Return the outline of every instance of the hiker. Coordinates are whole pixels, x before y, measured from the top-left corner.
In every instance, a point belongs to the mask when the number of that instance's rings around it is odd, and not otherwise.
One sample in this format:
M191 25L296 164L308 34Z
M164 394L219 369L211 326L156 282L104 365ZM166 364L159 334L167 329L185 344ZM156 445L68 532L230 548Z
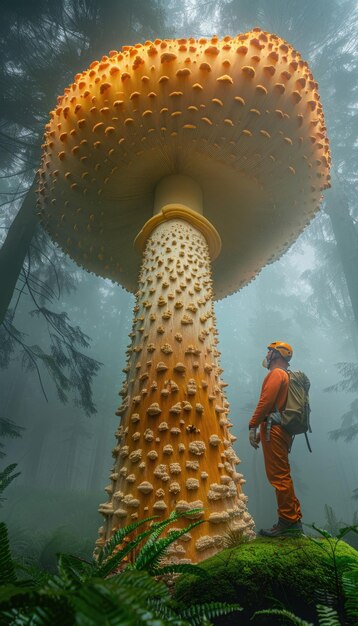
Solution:
M263 382L260 398L254 413L249 422L249 442L256 450L261 440L264 457L265 467L268 480L275 489L278 508L278 520L271 529L261 530L259 534L268 537L275 537L287 534L302 534L302 529L300 504L295 494L291 476L288 456L292 443L292 436L283 426L278 423L279 417L275 422L275 411L278 416L285 408L287 400L289 383L288 366L293 353L292 346L282 341L269 343L267 354L262 364L269 372ZM260 425L260 433L256 430Z

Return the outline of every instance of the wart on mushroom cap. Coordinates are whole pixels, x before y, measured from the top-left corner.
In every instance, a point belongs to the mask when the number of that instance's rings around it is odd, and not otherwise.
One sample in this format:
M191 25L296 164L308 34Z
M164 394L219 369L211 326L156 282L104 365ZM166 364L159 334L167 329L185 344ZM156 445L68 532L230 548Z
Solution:
M255 29L236 38L156 41L125 48L91 64L88 70L76 75L74 82L59 99L45 133L39 184L39 211L44 225L50 234L79 264L99 275L111 278L134 292L141 258L133 250L133 239L153 213L155 187L165 177L174 173L190 176L202 189L204 214L219 231L223 244L221 254L214 266L216 297L224 297L250 281L264 265L278 258L303 229L318 209L322 190L329 185L330 155L323 114L315 81L307 65L298 52L277 36Z

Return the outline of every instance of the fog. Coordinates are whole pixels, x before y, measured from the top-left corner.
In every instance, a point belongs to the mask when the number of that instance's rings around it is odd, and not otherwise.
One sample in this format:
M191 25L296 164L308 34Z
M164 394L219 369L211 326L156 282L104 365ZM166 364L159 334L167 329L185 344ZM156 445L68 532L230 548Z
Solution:
M281 339L294 347L291 369L304 371L311 381L311 454L302 434L295 437L290 456L292 475L306 525L315 523L334 533L340 527L358 523L358 314L357 103L357 9L354 0L280 1L240 0L209 2L191 0L181 3L144 2L120 2L116 19L121 20L116 41L116 24L96 35L83 23L85 46L72 42L65 54L60 45L53 49L51 60L56 76L48 71L45 52L47 35L43 31L37 56L28 41L36 38L38 23L33 16L16 16L7 5L4 9L3 31L0 80L8 95L0 100L0 174L1 208L0 293L10 274L17 272L18 279L0 331L0 394L1 470L16 463L13 473L20 473L5 490L1 504L1 516L8 524L14 553L50 560L51 545L90 554L102 519L96 508L107 499L104 490L112 464L111 454L119 421L115 414L132 323L134 296L114 282L88 273L69 259L29 217L15 233L14 225L39 164L42 129L50 110L73 76L109 50L148 39L232 35L258 27L278 34L302 53L318 82L332 152L332 189L325 190L320 211L286 253L262 271L237 293L215 302L221 366L227 390L236 451L241 460L239 470L247 482L242 486L257 528L270 526L276 518L276 498L264 472L262 449L254 450L248 442L248 423L258 400L265 371L261 365L268 343ZM5 32L16 24L18 41L25 38L36 66L28 68L15 44L11 47ZM23 77L22 89L37 93L23 112L16 67ZM33 228L26 244L25 228Z

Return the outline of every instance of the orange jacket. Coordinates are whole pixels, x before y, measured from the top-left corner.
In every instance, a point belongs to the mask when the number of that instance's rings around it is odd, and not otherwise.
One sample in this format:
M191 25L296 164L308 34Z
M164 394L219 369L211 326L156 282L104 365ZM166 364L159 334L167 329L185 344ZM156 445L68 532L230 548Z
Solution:
M269 416L275 410L276 405L279 411L284 410L287 400L289 380L288 373L284 370L279 368L275 368L268 373L263 382L261 392L260 398L254 413L249 423L249 428L255 428Z

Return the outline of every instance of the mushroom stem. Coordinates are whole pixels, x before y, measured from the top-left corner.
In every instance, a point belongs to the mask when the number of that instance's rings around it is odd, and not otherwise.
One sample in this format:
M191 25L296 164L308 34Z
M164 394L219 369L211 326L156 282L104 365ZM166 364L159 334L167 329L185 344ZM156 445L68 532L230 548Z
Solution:
M156 187L155 194L154 209L153 214L159 214L164 206L176 204L183 205L200 214L203 214L203 196L202 191L198 183L188 176L175 174L177 175L173 175L165 176Z
M243 475L237 473L235 467L240 461L232 447L234 437L230 435L229 404L226 400L219 362L218 340L214 310L209 247L218 249L217 233L207 220L195 212L179 206L166 207L149 221L137 238L137 248L146 240L134 313L131 345L128 350L127 379L121 391L123 403L116 413L123 418L117 434L118 444L113 451L115 462L111 477L112 485L107 489L110 501L99 508L106 518L105 529L97 543L101 546L120 527L149 515L167 516L173 509L184 512L194 508L203 508L205 522L192 530L191 535L171 546L170 558L182 562L196 562L213 554L223 545L223 537L230 528L236 528L248 537L253 536L253 521L246 507L246 496L242 493ZM189 522L184 517L176 526L183 527Z

